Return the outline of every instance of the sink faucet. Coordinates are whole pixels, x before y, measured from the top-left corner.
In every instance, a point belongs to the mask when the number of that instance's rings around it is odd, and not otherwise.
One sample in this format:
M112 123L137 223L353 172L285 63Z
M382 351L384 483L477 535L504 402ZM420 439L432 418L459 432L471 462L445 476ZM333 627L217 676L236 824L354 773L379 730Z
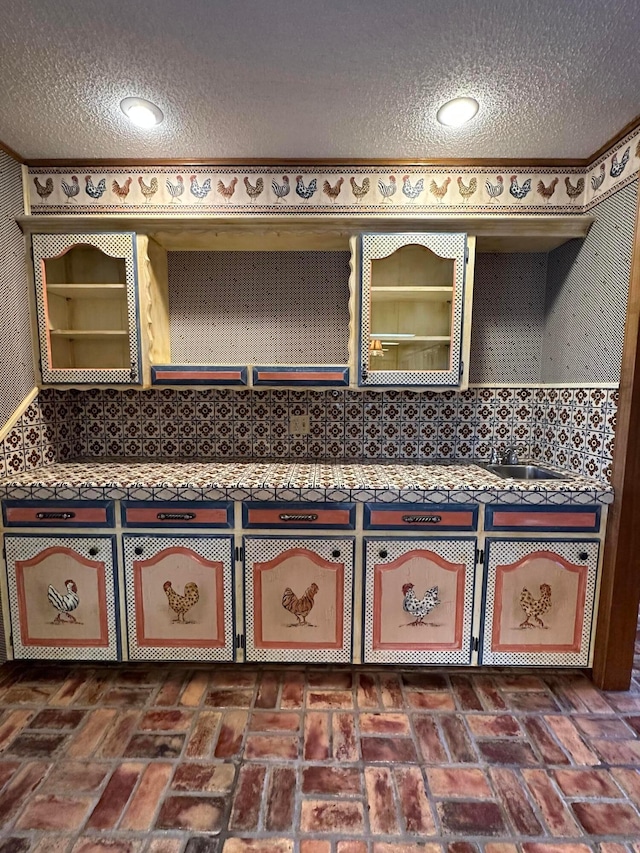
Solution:
M489 460L489 464L495 465L500 463L500 457L496 446L495 445L491 447Z
M508 445L504 450L502 458L502 465L515 465L519 464L518 454L517 451L518 450L517 445Z

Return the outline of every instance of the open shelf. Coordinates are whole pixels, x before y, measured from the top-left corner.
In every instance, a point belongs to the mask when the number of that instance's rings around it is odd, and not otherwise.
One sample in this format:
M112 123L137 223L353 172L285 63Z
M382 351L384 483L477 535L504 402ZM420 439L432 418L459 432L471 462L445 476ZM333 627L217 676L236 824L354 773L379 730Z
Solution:
M442 302L451 301L453 294L453 286L447 286L373 286L371 289L372 299L376 302L396 302L400 301L415 302Z
M53 329L48 332L52 337L67 338L77 338L85 340L100 340L118 338L127 338L129 333L128 330L69 330Z
M121 299L126 288L126 284L117 283L91 284L89 283L68 283L64 284L47 284L47 293L63 297L76 299L81 298Z

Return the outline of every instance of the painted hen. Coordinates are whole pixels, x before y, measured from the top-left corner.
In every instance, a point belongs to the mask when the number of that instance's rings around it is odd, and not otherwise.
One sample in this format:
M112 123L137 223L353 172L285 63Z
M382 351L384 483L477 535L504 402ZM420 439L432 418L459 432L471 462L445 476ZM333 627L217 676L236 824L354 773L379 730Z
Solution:
M196 175L190 175L190 193L196 198L201 199L205 199L211 190L211 179L207 178L202 185L199 184Z
M77 623L76 619L71 612L77 608L80 602L76 584L73 580L69 579L64 582L66 590L66 594L60 594L53 585L49 585L48 590L48 600L58 612L57 617L53 620L54 624L65 622ZM67 619L62 619L63 613Z
M217 185L217 192L222 196L228 204L234 194L236 185L238 181L238 178L234 176L227 187L222 181L223 180L218 180Z
M298 598L291 588L287 587L284 591L282 599L282 606L296 616L298 621L297 624L309 624L306 620L306 618L314 606L314 599L319 590L317 583L312 583L306 590L303 596Z
M397 188L397 184L395 175L389 175L389 184L385 184L382 180L378 180L378 188L383 202L390 201L392 196L396 193Z
M353 195L360 204L363 198L367 195L370 189L370 179L367 177L363 177L361 186L358 185L354 177L350 176L350 183Z
M249 178L245 175L244 180L245 190L252 202L258 199L258 198L262 193L264 189L264 182L262 177L258 177L254 186L250 183Z
M527 178L521 186L518 183L516 174L510 177L510 182L509 193L516 199L521 200L525 199L528 194L531 190L531 178Z
M312 179L306 187L301 176L299 174L296 178L296 194L301 198L305 200L310 200L316 192L317 186L317 182L316 177Z
M495 201L503 193L504 187L504 180L502 175L497 175L496 178L497 184L492 184L488 179L485 183L485 189L491 202Z
M548 203L555 191L556 186L559 180L556 176L549 185L550 186L545 186L542 180L539 180L537 184L537 193L544 199L545 203Z
M610 172L610 177L619 177L624 171L630 156L630 146L628 146L619 162L617 158L617 153L614 153L611 163Z
M408 175L404 175L403 180L402 192L409 200L416 200L423 191L424 189L424 179L420 178L415 184L412 184Z
M331 186L329 182L326 179L323 184L323 193L328 196L334 204L341 191L342 186L344 182L344 178L340 177L334 186Z
M171 202L177 201L181 201L180 197L184 191L184 180L182 175L177 175L175 184L168 179L166 181L166 187L168 192L171 197Z
M138 176L138 181L140 188L141 192L144 197L146 202L149 202L158 190L158 182L157 177L153 176L150 181L149 185L145 184L142 176Z
M272 189L276 197L276 201L279 202L283 201L290 191L290 181L288 175L283 175L282 179L283 183L279 185L274 179L272 182Z
M572 202L581 195L584 189L585 182L583 177L580 177L577 181L575 186L571 184L569 177L567 176L565 180L566 191L567 195Z
M528 621L532 617L540 627L545 627L544 623L540 617L548 611L551 607L551 587L547 584L540 584L540 597L536 600L527 588L523 588L520 597L520 605L526 615L526 619L521 623L519 627L524 628L536 628Z
M75 201L75 196L77 196L80 188L78 178L76 175L71 175L71 184L67 184L64 178L61 182L62 189L67 198L67 201Z
M414 585L410 583L403 584L402 591L404 596L403 609L416 618L408 625L419 625L424 624L424 618L437 606L441 603L438 596L439 590L438 585L428 589L422 599L417 599L414 590Z
M600 171L599 175L592 175L590 180L592 188L594 192L600 189L605 177L605 164L603 161L600 166Z
M461 175L457 179L459 193L465 202L472 196L474 195L477 189L477 179L475 176L470 179L468 185L464 184Z
M121 187L115 179L112 182L112 190L115 195L123 202L125 201L129 193L130 187L132 182L132 178L130 175Z
M37 177L34 177L34 184L36 188L37 193L44 202L52 193L54 188L53 180L50 176L46 180L45 185L42 185L39 181Z
M92 198L97 200L100 199L106 190L106 179L102 178L95 186L90 175L86 175L85 180L86 184L85 189L86 194Z
M164 582L163 588L168 600L169 605L177 614L177 619L173 622L185 623L185 614L199 601L199 590L197 584L193 582L187 583L184 588L184 595L180 595L173 590L171 581Z
M441 202L446 195L448 190L448 187L452 179L448 176L439 187L436 183L434 179L431 180L429 190L432 195L436 198L438 202Z

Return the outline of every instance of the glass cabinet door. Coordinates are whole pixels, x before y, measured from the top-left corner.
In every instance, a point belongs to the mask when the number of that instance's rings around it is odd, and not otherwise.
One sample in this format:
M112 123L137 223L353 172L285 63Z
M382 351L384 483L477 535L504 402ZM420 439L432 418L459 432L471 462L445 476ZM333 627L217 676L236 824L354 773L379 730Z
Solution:
M361 311L360 334L360 384L364 386L409 385L459 385L461 370L461 348L466 246L466 236L462 234L367 234L360 237Z

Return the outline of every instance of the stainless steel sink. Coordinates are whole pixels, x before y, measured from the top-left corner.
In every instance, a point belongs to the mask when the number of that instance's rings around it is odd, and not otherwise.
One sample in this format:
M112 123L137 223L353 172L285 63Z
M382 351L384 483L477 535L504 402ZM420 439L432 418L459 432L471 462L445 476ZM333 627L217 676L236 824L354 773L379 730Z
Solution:
M511 478L521 480L546 480L550 479L563 480L569 479L568 475L561 474L539 466L533 465L515 465L489 464L485 466L487 470L503 478Z

